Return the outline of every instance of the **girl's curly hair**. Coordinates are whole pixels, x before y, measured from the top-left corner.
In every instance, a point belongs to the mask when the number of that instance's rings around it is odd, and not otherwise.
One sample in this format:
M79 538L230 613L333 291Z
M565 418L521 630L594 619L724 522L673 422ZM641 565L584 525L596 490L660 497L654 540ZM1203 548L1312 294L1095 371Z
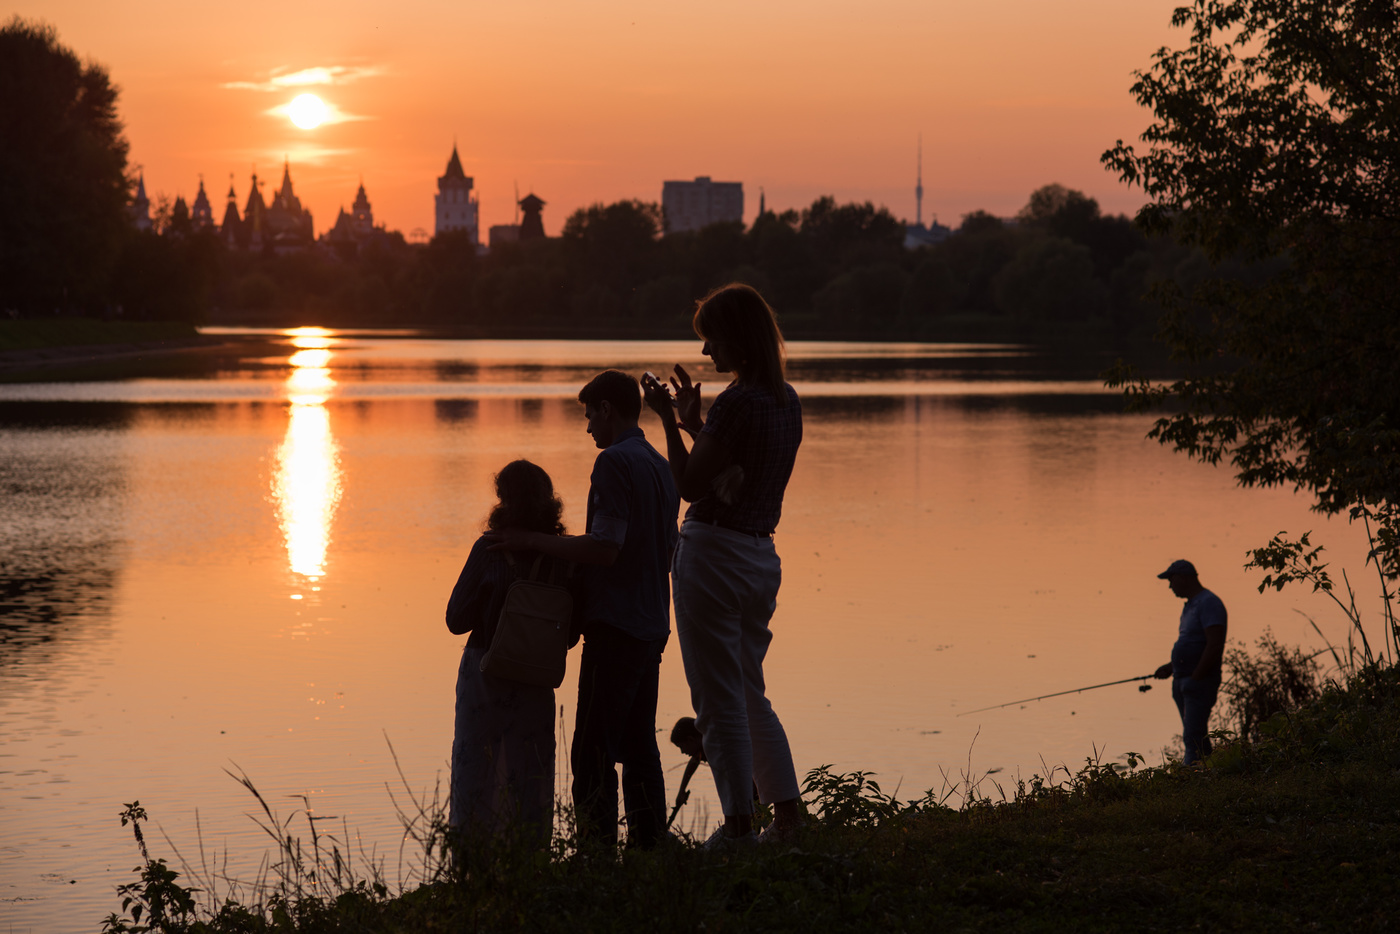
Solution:
M551 479L545 470L528 460L520 459L508 463L495 477L495 488L498 502L487 518L487 529L493 531L514 528L553 534L562 534L565 529L561 519L564 504L555 493Z

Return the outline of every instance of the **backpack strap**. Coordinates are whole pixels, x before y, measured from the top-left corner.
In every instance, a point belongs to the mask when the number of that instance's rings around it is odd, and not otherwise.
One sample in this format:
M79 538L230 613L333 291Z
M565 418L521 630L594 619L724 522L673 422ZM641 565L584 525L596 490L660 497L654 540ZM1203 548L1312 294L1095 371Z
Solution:
M507 550L502 552L504 559L517 579L528 579L538 581L552 585L561 585L575 575L577 562L569 561L562 574L563 581L556 580L560 575L562 561L558 559L551 559L547 567L547 575L541 579L541 570L545 557L543 553L539 554L527 572L518 566L513 553Z

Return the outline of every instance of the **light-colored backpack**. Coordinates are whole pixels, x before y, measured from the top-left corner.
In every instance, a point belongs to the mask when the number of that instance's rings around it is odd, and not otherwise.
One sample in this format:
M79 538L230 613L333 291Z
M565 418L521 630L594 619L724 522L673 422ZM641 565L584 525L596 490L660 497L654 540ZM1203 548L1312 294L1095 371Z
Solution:
M523 573L510 552L503 552L505 559L517 576L508 589L492 642L480 663L481 673L494 677L533 685L557 688L564 678L567 652L572 640L573 595L562 580L555 581L562 561L549 560L547 575L540 575L545 556L537 557L528 571ZM563 575L564 581L573 574L574 565L569 563Z

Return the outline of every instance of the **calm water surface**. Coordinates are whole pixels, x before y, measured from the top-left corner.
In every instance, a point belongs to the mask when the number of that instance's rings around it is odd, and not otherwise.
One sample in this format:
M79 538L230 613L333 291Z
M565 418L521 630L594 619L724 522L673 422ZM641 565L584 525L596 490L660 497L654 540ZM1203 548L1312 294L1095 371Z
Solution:
M600 367L666 372L679 359L714 391L722 386L691 342L457 342L306 331L287 334L285 351L195 378L0 386L0 931L96 931L139 858L117 812L138 798L157 823L152 854L214 862L249 880L266 847L248 815L256 803L225 771L245 772L284 817L307 803L398 879L399 825L387 786L428 794L446 779L459 648L442 623L446 596L491 503L491 474L516 456L536 460L556 478L571 529L580 531L593 449L575 392ZM1125 414L1092 374L1012 347L793 343L792 378L804 400L806 431L777 540L785 571L767 677L801 772L819 765L871 770L905 798L985 775L983 791L1063 762L1075 768L1096 749L1109 761L1135 750L1155 762L1180 729L1167 691L1122 687L959 718L962 710L1150 672L1168 657L1180 604L1154 576L1174 558L1190 557L1230 609L1232 637L1250 642L1269 625L1284 642L1314 643L1301 609L1336 637L1341 623L1307 594L1257 594L1257 577L1242 570L1245 550L1281 530L1319 529L1339 561L1360 568L1361 544L1345 524L1323 522L1287 491L1238 491L1227 472L1192 463L1142 439L1151 420ZM664 656L658 724L692 713L675 642ZM704 773L680 824L697 829L718 817ZM576 658L558 698L571 728ZM663 742L672 794L683 759ZM659 444L659 424L648 413L642 427Z

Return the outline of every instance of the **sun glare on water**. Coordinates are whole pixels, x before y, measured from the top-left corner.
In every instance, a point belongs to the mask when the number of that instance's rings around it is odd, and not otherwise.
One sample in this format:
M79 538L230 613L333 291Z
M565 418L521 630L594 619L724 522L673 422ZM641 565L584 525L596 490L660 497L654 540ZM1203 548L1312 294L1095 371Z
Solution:
M287 107L287 113L293 123L303 129L312 129L323 123L328 115L328 107L319 97L313 94L307 93L297 96Z

